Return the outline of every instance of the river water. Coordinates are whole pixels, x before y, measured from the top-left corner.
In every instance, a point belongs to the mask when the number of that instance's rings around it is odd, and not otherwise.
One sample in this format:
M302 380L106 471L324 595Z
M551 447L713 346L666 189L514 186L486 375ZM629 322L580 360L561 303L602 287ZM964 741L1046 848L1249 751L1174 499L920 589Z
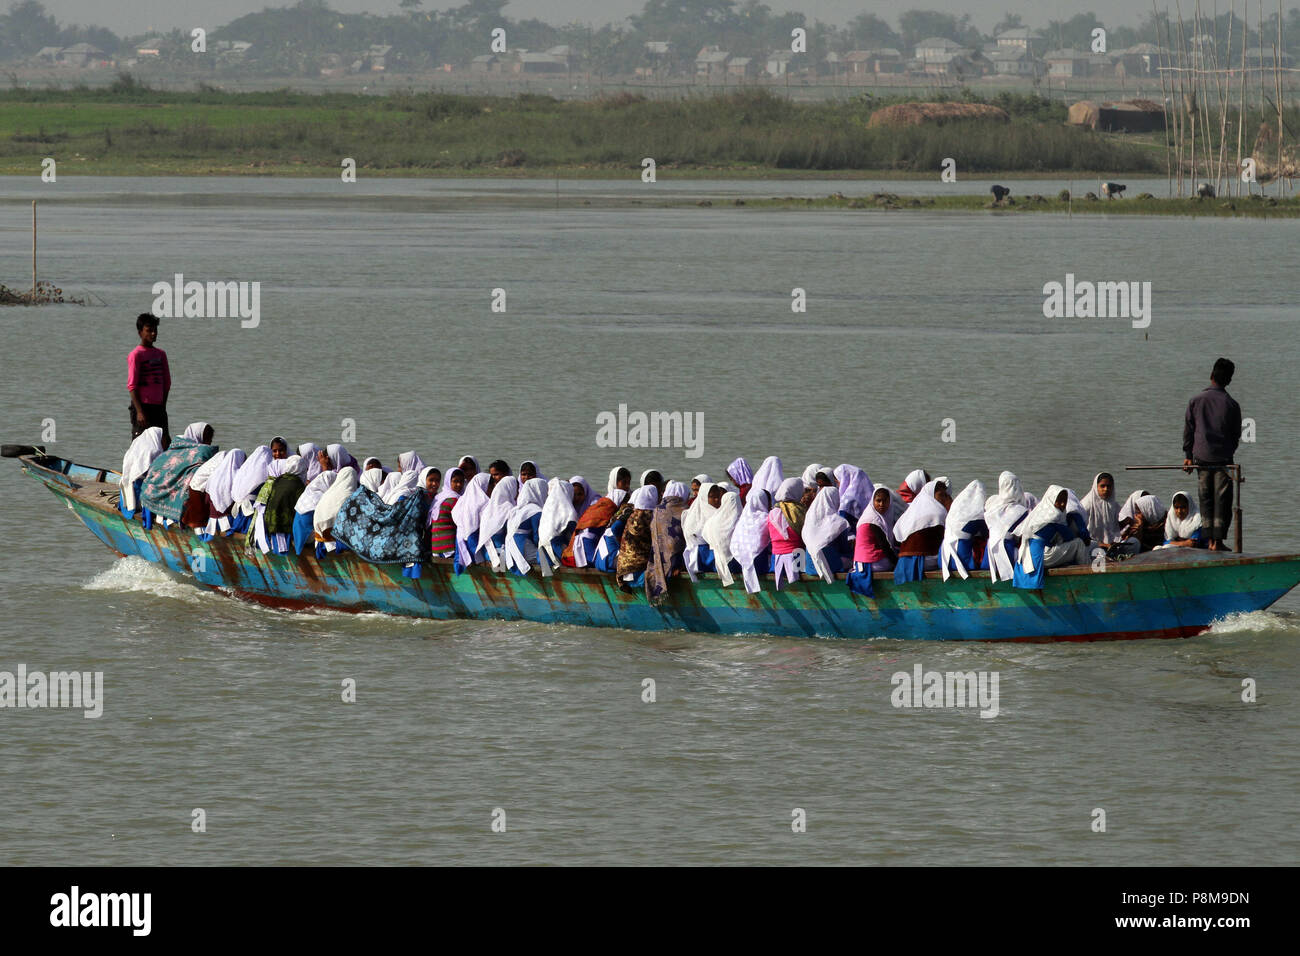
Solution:
M108 305L1 311L0 438L33 443L52 418L55 454L117 467L127 440L124 363L154 283L174 278L261 282L258 326L232 318L163 320L160 338L173 372L171 427L210 420L222 445L338 440L344 418L356 421L352 452L390 459L410 447L443 468L461 454L538 460L547 474L586 474L598 487L612 465L718 476L733 456L782 455L788 471L851 460L892 485L914 467L991 485L1009 467L1035 492L1056 481L1085 492L1096 470L1116 471L1121 496L1137 486L1123 465L1179 462L1183 408L1221 353L1239 366L1231 389L1257 430L1243 449L1247 550L1297 552L1288 490L1300 464L1294 221L781 210L693 205L695 199L905 191L909 183L572 183L454 181L160 180L33 177L3 182L0 281L21 287L29 274L29 200L41 199L41 276ZM11 463L0 469L0 669L103 671L105 712L0 709L0 754L10 772L0 830L11 863L136 864L343 863L718 863L1285 864L1300 858L1294 799L1300 776L1300 599L1221 624L1198 639L1068 647L738 638L269 611L195 589L139 560L118 561ZM923 668L998 672L1001 711L894 709L891 674ZM619 408L703 413L703 451L597 448L596 415ZM1043 286L1067 278L1151 283L1151 320L1043 318ZM1142 480L1163 498L1195 485L1176 472ZM1066 185L1010 182L1020 195ZM506 312L491 311L492 290L505 289ZM1241 701L1245 678L1257 682L1258 701ZM793 289L805 290L807 312L792 312ZM356 703L340 699L345 679L356 681ZM642 701L643 679L656 681L656 701Z

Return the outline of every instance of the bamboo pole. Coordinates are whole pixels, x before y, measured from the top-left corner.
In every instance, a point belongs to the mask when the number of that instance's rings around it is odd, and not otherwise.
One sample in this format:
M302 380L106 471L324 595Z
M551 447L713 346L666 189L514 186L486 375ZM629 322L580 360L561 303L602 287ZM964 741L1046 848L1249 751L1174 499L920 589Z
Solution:
M1161 41L1161 31L1160 20L1155 0L1152 0L1153 19L1156 29L1157 51L1156 55L1157 71L1159 75L1161 84L1162 108L1164 115L1165 128L1167 181L1167 195L1172 198L1173 192L1171 157L1171 146L1169 116L1169 99L1166 90L1166 71L1162 61L1166 59L1165 54L1166 48Z
M1283 141L1284 127L1281 70L1282 40L1282 0L1278 0L1277 38L1274 50L1276 103L1278 115L1278 152L1277 167L1278 197L1283 198L1285 194L1285 182L1283 172Z
M1157 71L1160 78L1165 127L1167 182L1167 195L1172 198L1173 192L1173 186L1171 156L1171 138L1169 101L1169 95L1166 91L1166 68L1162 61L1166 61L1166 53L1168 49L1161 41L1161 24L1155 0L1152 0L1153 18L1156 29L1157 51L1156 55Z
M1231 66L1233 21L1235 17L1231 6L1229 12L1227 39L1225 49L1227 53L1227 70L1220 87L1216 72L1216 85L1219 89L1220 117L1220 144L1219 157L1216 173L1216 192L1231 193L1230 182L1221 180L1225 172L1228 128L1228 112L1231 101ZM1217 0L1216 1L1216 60L1215 64L1217 70ZM1221 182L1227 189L1220 190Z
M1262 0L1257 0L1257 32L1259 35L1259 45L1258 49L1259 55L1259 109L1261 120L1264 116L1264 71L1262 58L1263 46L1263 37L1262 32L1264 25L1262 14Z
M1246 57L1248 34L1248 0L1243 1L1243 11L1242 51L1237 132L1237 164L1236 173L1234 177L1239 195L1244 184L1246 188L1248 194L1251 188L1249 183L1242 184L1240 177L1243 156L1242 156L1244 124L1244 102L1248 75L1246 69Z
M37 278L37 201L33 200L32 203L32 284L31 295L33 303L36 301Z

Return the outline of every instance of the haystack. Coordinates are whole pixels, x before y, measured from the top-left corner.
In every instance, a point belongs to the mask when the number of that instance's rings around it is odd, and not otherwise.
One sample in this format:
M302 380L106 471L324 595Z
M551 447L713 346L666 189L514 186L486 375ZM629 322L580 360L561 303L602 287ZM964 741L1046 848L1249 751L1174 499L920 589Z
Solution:
M1008 123L1010 118L1007 112L991 105L967 103L906 103L888 106L873 112L868 121L868 127L922 125L930 124L935 125L959 121L980 121Z
M1067 117L1067 124L1072 125L1085 126L1093 129L1097 128L1099 116L1099 107L1095 102L1088 100L1082 100L1073 104L1068 108Z

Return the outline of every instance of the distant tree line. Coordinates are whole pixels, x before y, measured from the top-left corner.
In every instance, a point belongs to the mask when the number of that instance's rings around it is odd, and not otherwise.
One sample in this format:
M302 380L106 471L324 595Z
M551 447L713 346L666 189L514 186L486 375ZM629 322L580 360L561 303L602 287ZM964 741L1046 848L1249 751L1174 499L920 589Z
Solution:
M348 14L332 10L325 0L300 0L296 5L245 15L222 26L209 26L209 42L242 41L253 43L245 68L271 74L306 75L318 72L322 58L332 54L349 61L373 46L390 46L386 69L391 72L431 69L446 63L461 67L488 51L492 29L505 28L509 48L539 51L567 44L584 70L614 74L652 65L670 72L689 72L699 49L713 44L738 56L763 57L775 50L790 48L792 29L806 30L808 59L860 49L896 48L906 56L920 40L938 36L975 49L1006 29L1027 26L1018 14L1006 13L987 35L974 25L970 16L916 9L899 13L896 27L875 14L861 13L842 26L811 19L799 12L777 13L760 0L646 0L642 10L622 24L592 27L582 24L551 25L538 19L513 20L503 14L510 0L473 0L444 12L424 10L424 0L400 0L401 12L390 15ZM132 56L143 37L119 37L103 26L59 25L38 0L15 0L0 20L0 59L22 59L46 47L66 47L83 41L119 58ZM1106 27L1108 49L1118 49L1169 36L1169 18L1177 31L1177 13L1147 11L1138 25L1108 24L1091 12L1035 26L1047 46L1088 50L1095 27ZM179 66L191 62L188 33L177 29L164 36L153 35L161 64ZM1231 12L1201 17L1200 32L1215 36L1224 60L1230 20L1234 47L1241 41L1242 21ZM1277 36L1277 9L1265 17L1262 31L1252 23L1247 43L1268 48ZM1284 44L1300 56L1300 9L1292 8L1283 17ZM647 41L668 42L669 52L656 55L646 49Z

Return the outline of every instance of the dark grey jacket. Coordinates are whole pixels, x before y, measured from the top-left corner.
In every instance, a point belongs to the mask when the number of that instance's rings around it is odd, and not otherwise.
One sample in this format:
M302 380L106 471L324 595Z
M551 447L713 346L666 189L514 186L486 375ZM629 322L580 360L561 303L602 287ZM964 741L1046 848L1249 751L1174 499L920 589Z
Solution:
M1240 406L1221 386L1212 385L1192 398L1187 407L1183 440L1184 457L1200 462L1222 464L1232 463L1234 454L1239 444L1242 427Z

